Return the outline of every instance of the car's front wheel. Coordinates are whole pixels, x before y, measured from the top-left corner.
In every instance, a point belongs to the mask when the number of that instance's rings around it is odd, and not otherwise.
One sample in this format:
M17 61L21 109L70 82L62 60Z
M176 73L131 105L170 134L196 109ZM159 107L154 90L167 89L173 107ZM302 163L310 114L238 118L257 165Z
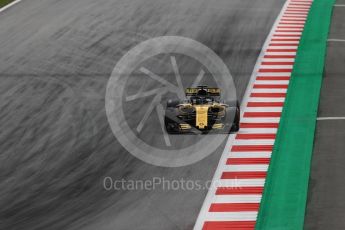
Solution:
M165 118L165 128L168 134L175 134L179 133L179 130L178 123L173 121L170 119L166 117Z

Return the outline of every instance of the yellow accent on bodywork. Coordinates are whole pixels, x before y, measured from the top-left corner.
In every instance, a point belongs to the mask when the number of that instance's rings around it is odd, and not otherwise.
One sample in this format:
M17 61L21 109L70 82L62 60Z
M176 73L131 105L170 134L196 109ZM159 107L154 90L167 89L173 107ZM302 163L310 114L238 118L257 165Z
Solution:
M195 105L196 113L196 127L200 128L198 129L203 129L207 126L208 122L208 110L210 106L208 105L200 105L196 106Z
M182 128L183 130L187 129L191 129L191 126L188 124L181 124L179 125L181 130Z
M215 124L211 127L214 129L223 129L224 128L224 124L220 123L216 124Z
M183 113L183 108L188 108L192 107L194 108L196 113L195 126L200 129L204 129L207 127L208 123L208 112L211 107L219 108L223 108L223 110L220 115L224 115L225 113L225 109L226 105L224 104L219 103L215 102L217 103L198 105L193 105L189 103L184 103L179 105L179 109L180 113ZM181 124L180 127L182 129L189 129L192 127L188 127L187 124ZM219 125L215 124L212 128L214 128L218 129L223 128L223 125Z

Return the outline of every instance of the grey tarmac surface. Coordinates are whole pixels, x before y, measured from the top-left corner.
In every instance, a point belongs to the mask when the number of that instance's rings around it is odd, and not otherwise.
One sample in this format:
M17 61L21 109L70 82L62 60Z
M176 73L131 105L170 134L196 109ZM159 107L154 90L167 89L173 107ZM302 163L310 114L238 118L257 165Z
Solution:
M305 229L316 230L333 229L331 230L345 229L345 221L344 217L345 209L345 202L344 198L345 190L344 178L345 174L345 120L321 120L317 122L317 127L316 131L311 173L309 184L307 207L305 223ZM345 108L344 104L345 96L344 86L345 84L345 42L328 41L328 46L325 70L318 114L319 118L336 117L345 117ZM344 23L345 17L345 7L335 7L334 9L329 39L340 39L345 40L345 27ZM336 4L345 4L345 1L337 1Z
M207 190L166 190L160 187L150 191L106 191L103 187L104 178L135 180L151 180L155 177L179 180L199 180L204 183L212 178L224 146L220 146L212 155L193 165L179 168L163 168L146 164L130 155L117 141L110 129L105 112L104 98L107 82L114 67L119 60L130 48L149 38L165 35L175 35L189 37L206 45L221 57L233 75L239 100L243 95L258 55L275 19L280 11L284 1L264 0L173 0L169 1L157 0L136 1L104 0L23 0L22 2L0 14L0 125L0 157L0 229L20 230L53 229L96 229L100 230L113 229L121 230L192 229L206 194ZM181 64L188 75L193 76L201 70L185 61ZM139 105L130 116L134 121L142 115ZM145 135L147 142L156 143L156 136ZM145 85L145 80L139 80L138 85ZM185 146L194 139L186 138Z

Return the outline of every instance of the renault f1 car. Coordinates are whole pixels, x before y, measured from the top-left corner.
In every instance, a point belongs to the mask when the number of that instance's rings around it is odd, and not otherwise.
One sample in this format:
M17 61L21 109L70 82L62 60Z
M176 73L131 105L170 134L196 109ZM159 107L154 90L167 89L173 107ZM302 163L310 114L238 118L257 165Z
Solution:
M239 131L240 116L240 109L238 101L230 102L222 102L220 99L220 88L210 88L206 86L199 86L195 88L186 88L186 100L182 101L168 100L165 115L165 125L166 131L170 134L195 133L199 134L212 132L221 133L226 133L226 134Z

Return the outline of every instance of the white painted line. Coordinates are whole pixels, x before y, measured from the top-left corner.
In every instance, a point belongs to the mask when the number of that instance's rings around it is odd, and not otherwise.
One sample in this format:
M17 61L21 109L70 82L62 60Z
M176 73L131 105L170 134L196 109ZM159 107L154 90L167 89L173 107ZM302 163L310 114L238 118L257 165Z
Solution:
M296 60L294 59L290 59L284 58L286 59L278 58L274 59L276 58L265 58L264 57L263 62L293 62Z
M273 145L275 140L273 139L254 139L250 140L246 139L236 139L234 143L234 145L244 146L253 145Z
M246 112L280 112L282 111L282 107L248 107L243 111Z
M227 157L229 158L270 158L271 156L271 152L234 152L229 156Z
M289 10L304 10L302 11L306 10L309 10L311 7L311 5L289 5Z
M257 217L258 212L209 212L207 216L204 217L206 218L202 220L206 221L255 221ZM203 229L201 228L193 228L196 229ZM202 224L204 223L203 221Z
M267 84L274 85L285 85L289 84L289 81L287 80L278 80L280 81L274 80L257 80L255 83L255 85L263 85L261 84L265 85Z
M231 164L224 167L224 171L231 172L248 172L252 171L265 172L268 170L268 164L262 164L254 165L256 164L242 165L231 165Z
M256 97L251 97L248 102L284 102L285 100L286 99L282 97L276 98L270 98L268 97L264 98Z
M287 85L289 84L289 80L262 80L256 79L255 85L277 85L275 84L283 85Z
M277 32L275 33L277 36L286 34L291 35L300 35L303 33L301 32Z
M218 187L227 187L236 189L238 187L263 187L265 182L265 179L222 179L215 182Z
M270 93L286 93L287 91L287 89L253 89L252 92L255 93L265 93L269 92Z
M300 12L304 12L302 13L308 12L308 11L311 7L310 5L306 6L300 5L290 5L287 12L295 11Z
M345 120L345 117L318 117L317 119L318 121L329 120Z
M294 12L290 12L286 14L285 13L284 17L289 16L303 17L307 17L307 14L303 13Z
M258 118L252 119L254 118L243 118L241 121L241 123L278 123L280 122L280 118L261 118L263 119ZM278 128L244 128L244 127L239 131L240 135L242 133L256 133L254 132L261 133L270 133L270 132L274 133L277 129Z
M283 106L271 106L273 107L265 106L254 106L252 107L248 107L243 111L246 112L281 112L283 108L281 107Z
M284 19L287 18L291 18L302 19L300 18L305 19L308 17L304 15L286 15L285 14Z
M329 39L326 41L331 42L345 42L345 39Z
M305 23L306 19L302 18L292 18L288 16L290 16L292 15L288 15L286 16L283 18L282 18L281 22L290 22L288 21L296 22L300 22ZM305 15L298 15L302 17L308 17ZM291 16L293 17L297 17L298 16Z
M14 1L7 5L1 8L0 9L0 13L8 9L13 6L22 1L23 0L18 0Z
M303 31L303 28L279 28L279 30L285 33L287 31L293 30L298 31Z
M345 7L345 5L341 4L335 4L334 7Z
M243 120L242 118L241 123L278 123L280 120L280 118L265 118L262 120L259 119L261 118L247 118L243 117ZM244 127L237 133L246 133L254 131L258 131L265 132L265 133L271 130L276 130L276 128L244 128Z
M219 195L215 196L212 203L260 203L262 195L244 195L240 194L242 195Z
M304 28L303 24L302 26L281 26L277 27L277 30L285 30L283 29L288 30L303 30ZM290 18L293 19L295 18Z
M245 134L255 133L270 134L275 133L277 132L277 128L241 128L241 131L238 133ZM258 118L254 120L256 121L254 122L261 123L268 123L267 119L268 120L272 120L271 124L272 123L279 123L280 119L281 118L264 118L260 119ZM251 123L253 122L253 118L252 120L251 118L249 122L246 122L246 120L240 122L247 123Z
M308 10L302 10L290 9L285 12L288 14L297 14L304 15L308 15Z
M275 69L280 70L278 69L283 70L281 69L285 70L287 69L292 70L292 67L294 66L290 65L261 65L261 68L259 69Z
M280 25L276 28L278 29L283 28L304 28L304 25L293 25L291 26L283 24L284 25ZM288 16L291 17L299 17L297 16Z
M270 46L269 49L296 49L296 46Z
M291 75L291 73L287 72L285 73L259 73L258 76L273 76L277 77L275 76L280 77L278 76L285 77L290 77Z
M291 21L281 20L279 26L286 25L304 25L305 23L306 22L295 21ZM287 15L290 16L303 16L301 15Z
M256 80L255 88L252 89L258 91L263 89L266 90L265 93L285 93L287 89L287 84L284 84L285 81L279 80L281 81L275 81L274 83L270 83L266 85L267 84L260 83L259 79L257 82ZM253 91L253 93L257 93L255 92Z
M304 25L282 25L277 28L279 29L290 29L288 30L295 29L302 29L303 30L304 29Z
M266 55L296 55L296 52L266 52Z
M288 69L292 70L293 66L291 65L261 65L261 69Z

